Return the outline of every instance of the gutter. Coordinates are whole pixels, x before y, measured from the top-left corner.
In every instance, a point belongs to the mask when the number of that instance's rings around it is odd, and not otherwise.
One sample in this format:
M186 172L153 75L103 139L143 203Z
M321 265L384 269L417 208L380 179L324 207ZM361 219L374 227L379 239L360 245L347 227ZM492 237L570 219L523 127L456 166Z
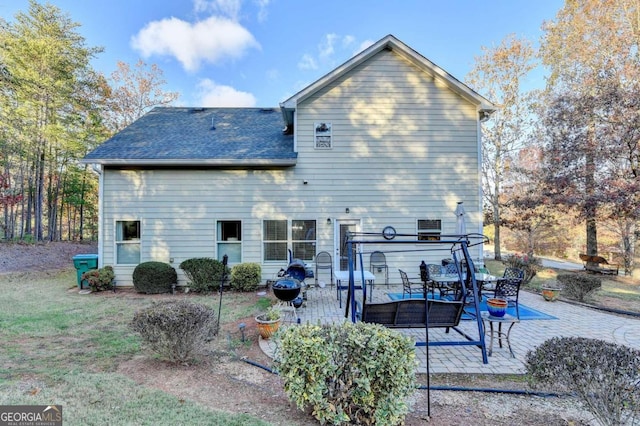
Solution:
M187 166L230 167L241 167L254 166L261 167L270 166L289 167L297 165L297 157L293 158L279 159L265 159L261 160L251 159L242 160L234 159L205 159L201 160L187 159L182 160L170 159L163 160L159 159L97 159L87 158L80 160L80 164L95 164L109 166Z

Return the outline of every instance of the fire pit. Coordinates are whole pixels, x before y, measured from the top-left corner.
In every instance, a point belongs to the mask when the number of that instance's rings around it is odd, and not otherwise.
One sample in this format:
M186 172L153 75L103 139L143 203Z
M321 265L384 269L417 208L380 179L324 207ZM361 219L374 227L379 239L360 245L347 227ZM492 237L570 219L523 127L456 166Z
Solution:
M299 296L302 286L300 281L295 278L288 277L278 279L272 286L272 289L275 296L280 300L286 302L291 302Z

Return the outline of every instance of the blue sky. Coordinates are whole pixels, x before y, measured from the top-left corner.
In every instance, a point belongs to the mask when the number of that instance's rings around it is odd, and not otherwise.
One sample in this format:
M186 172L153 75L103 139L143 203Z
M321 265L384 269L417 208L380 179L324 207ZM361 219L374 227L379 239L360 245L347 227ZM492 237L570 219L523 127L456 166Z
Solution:
M510 33L539 42L543 20L552 20L563 5L563 0L540 0L533 2L518 0L455 0L445 1L423 0L181 0L109 0L51 0L81 26L78 30L85 38L88 46L101 46L106 50L92 63L96 69L108 75L115 69L118 59L133 64L139 59L160 65L167 83L166 90L181 92L177 105L192 106L246 106L273 107L344 62L364 48L388 34L392 34L460 80L472 69L474 57L482 54L481 46L495 47ZM18 11L28 12L28 0L0 0L0 16L10 21ZM530 87L542 87L544 82L541 73L531 77Z

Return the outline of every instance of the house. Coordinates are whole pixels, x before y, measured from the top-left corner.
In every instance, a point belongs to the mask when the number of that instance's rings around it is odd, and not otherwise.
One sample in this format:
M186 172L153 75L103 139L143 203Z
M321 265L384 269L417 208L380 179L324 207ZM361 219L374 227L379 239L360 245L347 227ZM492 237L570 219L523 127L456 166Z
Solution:
M496 106L390 34L288 99L277 108L197 108L171 107L155 108L83 158L99 173L99 265L113 265L119 285L132 285L132 272L138 263L151 260L167 262L177 269L181 286L187 281L178 264L191 257L228 258L231 265L243 262L260 263L264 280L273 278L288 263L289 251L312 266L316 254L322 251L331 253L336 269L346 269L341 243L347 231L378 232L391 225L397 233L432 239L456 231L455 205L462 200L466 208L466 224L468 233L482 233L480 122L496 110ZM385 249L392 280L399 281L398 267L417 274L420 260L439 262L447 253L420 252L415 245L403 250ZM482 245L470 248L473 259L482 259Z

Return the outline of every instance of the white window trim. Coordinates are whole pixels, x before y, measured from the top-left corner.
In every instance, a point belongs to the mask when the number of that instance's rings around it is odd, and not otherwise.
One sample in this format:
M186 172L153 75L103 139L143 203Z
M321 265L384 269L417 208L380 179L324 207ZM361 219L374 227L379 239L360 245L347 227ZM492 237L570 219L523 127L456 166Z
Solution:
M143 222L141 218L135 218L127 217L125 218L118 218L114 220L113 225L113 233L114 237L113 252L114 253L113 260L114 265L121 266L126 266L137 265L142 262L142 252L143 247L142 243L143 239ZM129 240L119 241L117 238L117 232L118 222L135 222L135 221L139 222L140 230L140 238L137 240ZM140 248L139 253L140 258L138 263L118 263L118 244L138 244Z

